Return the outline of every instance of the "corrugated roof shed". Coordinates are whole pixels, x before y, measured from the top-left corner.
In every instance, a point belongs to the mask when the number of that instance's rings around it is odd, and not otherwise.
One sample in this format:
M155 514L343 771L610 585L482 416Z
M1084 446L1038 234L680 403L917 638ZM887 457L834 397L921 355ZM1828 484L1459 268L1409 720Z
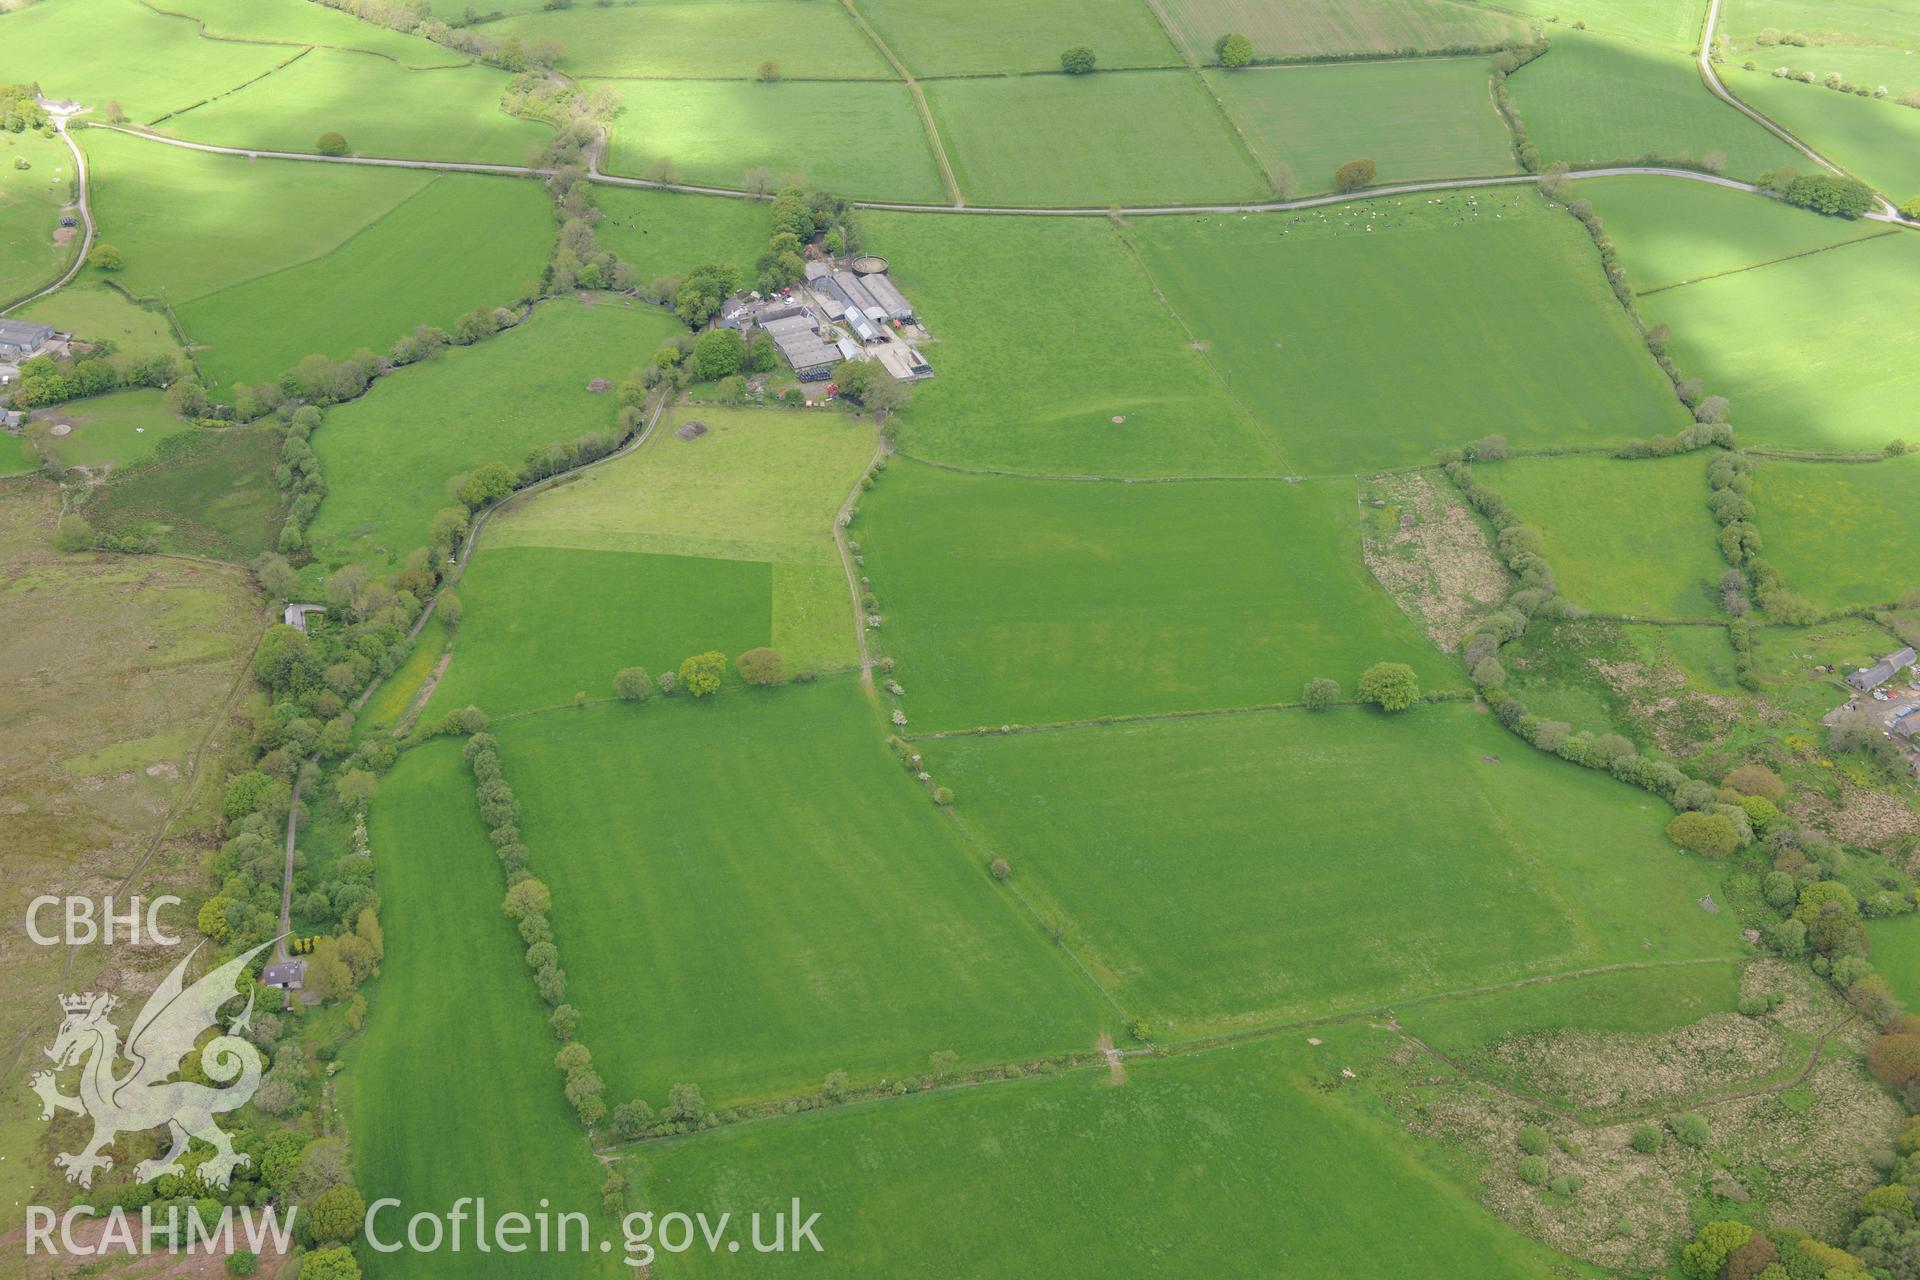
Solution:
M883 307L892 318L911 323L914 317L913 308L885 273L861 276L860 282L874 299Z
M877 302L853 273L844 270L835 273L834 278L848 298L870 319L879 322L887 319L887 310Z

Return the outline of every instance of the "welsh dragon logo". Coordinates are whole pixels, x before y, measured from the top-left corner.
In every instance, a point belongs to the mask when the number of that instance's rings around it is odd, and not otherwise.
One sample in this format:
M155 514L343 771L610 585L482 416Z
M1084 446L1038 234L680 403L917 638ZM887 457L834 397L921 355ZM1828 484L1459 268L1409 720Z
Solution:
M248 1027L253 1007L252 994L237 1019L200 1049L201 1072L218 1087L172 1078L203 1032L217 1025L219 1008L238 998L236 979L268 942L217 967L188 988L183 978L194 953L189 953L155 989L132 1024L124 1046L109 1015L117 1002L113 995L93 992L60 997L65 1018L48 1053L55 1069L38 1073L30 1084L43 1103L43 1121L62 1111L91 1116L95 1125L91 1140L81 1154L60 1153L55 1159L70 1181L89 1188L96 1170L110 1168L113 1158L100 1153L121 1134L168 1126L172 1146L163 1157L139 1163L133 1172L138 1182L185 1171L179 1160L192 1137L213 1145L216 1154L198 1167L198 1176L211 1187L227 1187L233 1170L251 1159L237 1152L213 1117L240 1108L253 1096L262 1076L262 1061L255 1047L237 1034ZM83 1062L77 1097L61 1094L54 1073ZM123 1057L131 1066L122 1074L115 1074Z

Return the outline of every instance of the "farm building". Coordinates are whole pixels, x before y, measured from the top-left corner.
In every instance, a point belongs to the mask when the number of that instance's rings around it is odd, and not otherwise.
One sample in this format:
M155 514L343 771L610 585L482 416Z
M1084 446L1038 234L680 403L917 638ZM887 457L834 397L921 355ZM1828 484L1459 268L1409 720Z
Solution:
M834 364L842 357L839 349L822 338L812 317L802 308L796 308L799 314L790 314L763 321L761 326L773 339L781 354L792 367L796 376L803 381L819 381L828 377Z
M55 331L51 326L12 320L0 319L0 358L13 359L22 359L31 355L52 339Z
M881 307L888 318L904 323L914 323L915 313L905 297L884 273L858 276L859 281L866 291Z
M1889 681L1899 670L1913 666L1916 661L1916 651L1910 647L1904 647L1879 660L1873 667L1861 669L1845 677L1845 682L1854 689L1861 691L1870 691Z
M864 309L847 291L837 277L823 277L812 282L813 292L822 300L822 306L830 319L843 320L863 343L883 342L885 335L873 321L868 318Z

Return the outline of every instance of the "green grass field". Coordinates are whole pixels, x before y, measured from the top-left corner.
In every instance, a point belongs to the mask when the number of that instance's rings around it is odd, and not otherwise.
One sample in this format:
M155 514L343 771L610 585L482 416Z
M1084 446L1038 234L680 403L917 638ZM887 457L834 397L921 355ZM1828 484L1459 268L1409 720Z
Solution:
M449 327L476 305L500 306L535 290L550 247L551 214L543 194L534 184L507 178L446 174L330 254L177 306L180 319L196 346L196 361L209 385L221 392L235 383L276 379L310 353L344 359L363 347L382 352L422 322Z
M863 472L876 444L872 431L837 414L705 409L679 411L641 448L539 498L505 511L488 530L486 547L556 547L762 562L772 566L771 640L793 670L846 667L858 659L849 587L831 532L836 512ZM708 429L694 440L681 439L677 430L696 420ZM604 693L602 680L591 687L594 697Z
M1887 977L1896 998L1909 1007L1920 1001L1920 921L1905 917L1872 921L1868 927L1872 959L1877 970Z
M249 161L198 153L99 129L87 129L78 135L90 163L90 199L101 239L121 249L127 265L112 278L137 296L167 298L176 306L227 287L326 256L437 180L419 171L331 165L323 171L302 162Z
M1915 484L1920 481L1920 459L1912 456L1869 464L1821 464L1762 459L1756 474L1752 497L1768 560L1779 570L1786 586L1826 608L1885 605L1920 584L1920 573L1905 558L1906 539L1920 534L1920 512L1914 511Z
M1557 30L1551 50L1522 69L1509 81L1514 102L1545 163L1563 161L1576 168L1639 161L1648 156L1708 163L1717 156L1726 175L1749 180L1777 166L1806 163L1793 148L1709 93L1686 55L1588 33Z
M1331 191L1338 166L1361 157L1375 159L1381 184L1426 178L1490 175L1517 171L1507 130L1493 107L1485 59L1437 59L1288 68L1273 71L1211 72L1208 77L1270 173L1283 166L1294 175L1301 193Z
M1727 86L1744 100L1808 142L1834 162L1873 185L1897 204L1920 195L1920 111L1891 102L1865 99L1824 88L1735 69L1725 75ZM1803 173L1813 168L1812 163L1803 159L1795 167Z
M1094 484L960 475L900 462L864 501L855 526L885 621L876 639L897 661L914 730L939 730L1298 701L1305 680L1327 675L1350 687L1367 665L1384 658L1411 663L1430 687L1457 685L1459 678L1378 588L1360 561L1357 505L1348 483L1201 482L1159 485Z
M1645 176L1592 179L1575 184L1575 197L1591 200L1636 290L1641 293L1743 269L1888 232L1879 224L1838 220L1747 193L1709 184Z
M746 81L603 81L619 93L624 106L613 127L610 154L602 165L608 172L644 176L658 159L670 158L682 182L740 189L746 170L764 166L781 186L792 176L797 183L847 196L939 203L945 196L926 136L907 88L893 83L796 81L770 85ZM850 145L843 132L849 120L859 121L858 142Z
M0 13L0 83L38 83L49 97L74 99L96 108L117 100L131 121L143 124L226 91L268 72L301 51L296 47L202 39L192 20L163 15L136 0L63 0Z
M0 478L28 474L38 469L42 463L29 446L25 437L11 433L0 433Z
M600 244L634 266L642 280L684 274L695 266L713 263L733 263L747 276L753 275L755 261L766 248L769 229L768 209L758 202L599 185L594 192L602 217L595 230Z
M955 790L957 815L1014 872L1011 882L1055 920L1127 1010L1178 1036L1373 1006L1531 976L1620 962L1735 953L1738 922L1701 911L1693 901L1718 883L1718 872L1681 854L1663 838L1667 807L1606 777L1531 751L1469 705L1432 705L1390 719L1370 710L1293 711L923 743L932 773ZM1392 778L1390 804L1377 789Z
M49 324L84 341L113 343L115 363L125 363L159 354L181 355L181 348L165 315L156 308L140 306L105 284L73 285L20 309L14 317Z
M580 693L593 700L611 700L613 675L631 665L656 673L676 666L690 654L717 649L729 655L773 643L773 566L767 563L672 555L537 547L483 548L457 588L464 610L452 662L428 706L431 716L475 704L494 715L566 706Z
M162 392L132 389L39 410L28 428L44 449L68 466L80 465L96 471L118 471L148 460L163 440L194 429L167 409ZM51 429L58 424L69 427L67 434L55 435Z
M1769 73L1782 66L1793 70L1811 70L1821 80L1829 73L1838 73L1845 82L1866 86L1870 91L1884 86L1889 97L1898 98L1920 87L1920 50L1909 45L1895 49L1871 45L1824 45L1808 48L1782 46L1739 48L1734 62L1744 70L1745 63L1752 60L1759 71ZM1821 86L1801 86L1805 88L1820 87L1822 92L1832 92Z
M360 400L331 408L312 441L330 490L308 535L316 558L329 567L358 562L385 572L426 542L433 513L453 502L447 486L454 476L496 459L517 466L532 447L615 430L618 405L612 395L588 391L592 379L620 380L682 326L661 311L603 294L592 307L564 298L543 303L523 325L468 348L451 348L433 360L395 372Z
M698 1082L710 1104L817 1089L828 1070L845 1069L859 1082L926 1072L929 1054L951 1048L970 1067L1090 1048L1115 1015L1016 903L998 890L960 836L885 750L873 709L854 680L840 677L811 687L728 691L711 700L559 711L496 725L536 872L554 891L552 920L586 1041L614 1100L640 1096L659 1106L674 1082Z
M1727 567L1717 548L1718 527L1706 507L1708 454L1628 461L1601 457L1517 459L1476 467L1476 477L1507 499L1517 516L1541 529L1562 596L1591 611L1658 617L1707 618L1720 616L1718 581Z
M224 146L300 152L315 152L320 133L335 130L344 136L353 155L520 164L554 136L549 126L505 114L499 103L512 77L504 72L477 65L412 71L387 59L363 53L318 49L244 89L167 120L159 127L168 135Z
M1198 61L1213 62L1214 41L1230 32L1245 33L1253 43L1257 59L1432 51L1463 47L1492 47L1527 36L1527 24L1513 15L1454 0L1298 0L1281 6L1254 0L1169 0L1166 6L1177 36Z
M1577 21L1583 21L1594 30L1614 37L1624 37L1673 49L1689 50L1698 48L1705 7L1674 3L1670 0L1573 0L1565 5L1558 0L1501 0L1501 7L1537 20L1557 17L1561 22L1544 28L1556 41Z
M157 0L156 7L166 12L186 15L201 22L205 35L247 41L271 41L325 48L361 50L406 67L441 67L466 63L462 55L425 39L402 34L372 22L357 20L349 14L304 0Z
M599 1213L601 1171L561 1091L548 1015L521 960L518 936L498 905L505 883L474 804L471 778L455 741L440 741L408 753L384 780L369 817L369 835L380 870L386 953L381 978L368 989L370 1009L364 1033L354 1042L335 1087L352 1129L356 1180L369 1202L388 1195L404 1201L400 1214L382 1214L380 1231L429 1206L442 1213L462 1196L483 1196L502 1213L516 1206L588 1213L599 1231L615 1226ZM553 1275L553 1256L475 1252L470 1235L457 1264L460 1274L519 1278ZM363 1250L363 1263L378 1280L443 1274L450 1255ZM573 1259L568 1274L602 1276L621 1270L599 1260ZM453 1063L484 1064L486 1069L458 1071L456 1087L447 1070ZM450 988L447 973L455 957L460 977Z
M960 187L969 203L1044 207L1173 204L1212 200L1249 200L1267 196L1265 180L1197 76L1182 70L1108 75L941 80L927 84L926 91Z
M1642 300L1639 308L1648 323L1668 323L1672 329L1671 354L1683 371L1732 399L1732 419L1744 443L1875 452L1893 438L1909 433L1907 408L1920 396L1920 371L1911 359L1905 327L1886 318L1898 315L1920 274L1920 239L1899 235L1662 292Z
M1532 191L1386 198L1291 215L1136 219L1130 233L1167 298L1231 379L1234 392L1271 427L1295 472L1314 475L1429 462L1435 453L1498 429L1517 448L1610 442L1679 430L1688 419L1607 288L1590 242L1576 221L1546 207ZM1501 282L1524 278L1524 290Z
M1920 14L1899 0L1732 0L1727 8L1726 28L1746 38L1768 27L1805 34L1827 44L1867 43L1908 49L1920 43ZM1812 55L1814 51L1780 46L1776 52L1794 55Z
M1362 1062L1380 1050L1383 1033L1363 1028L1329 1028L1317 1050L1301 1034L1197 1055L1128 1063L1126 1085L1112 1088L1103 1069L819 1112L640 1148L625 1169L660 1211L700 1206L771 1215L795 1197L822 1214L818 1232L825 1251L779 1257L778 1269L797 1276L900 1275L942 1278L1026 1274L1082 1280L1145 1272L1186 1275L1509 1280L1552 1273L1551 1254L1506 1229L1439 1169L1434 1153L1370 1107L1366 1090L1326 1087L1343 1062ZM676 1276L741 1276L768 1269L768 1259L701 1250L668 1259Z
M1002 0L861 0L859 9L910 71L919 76L985 75L1058 70L1061 51L1080 44L1094 48L1101 69L1179 66L1181 60L1144 0L1059 0L1043 5Z
M575 76L750 79L763 59L776 60L787 79L893 79L889 65L841 8L798 0L646 0L642 17L631 7L598 8L581 5L565 11L516 13L486 27L490 38L554 38L566 51L559 68Z
M1160 300L1110 225L1099 220L871 214L864 220L871 246L890 257L891 272L937 339L924 349L938 376L915 388L913 405L899 419L903 447L913 453L953 464L1029 472L1142 476L1275 474L1283 469L1276 453Z
M152 535L162 550L244 562L272 547L281 515L281 496L271 477L280 452L278 434L264 427L184 432L168 440L148 462L119 472L106 484L92 491L80 512L102 533Z
M33 134L0 131L0 306L53 283L69 262L72 247L55 242L61 208L70 200L74 163L63 142ZM24 170L15 166L23 159L30 167Z

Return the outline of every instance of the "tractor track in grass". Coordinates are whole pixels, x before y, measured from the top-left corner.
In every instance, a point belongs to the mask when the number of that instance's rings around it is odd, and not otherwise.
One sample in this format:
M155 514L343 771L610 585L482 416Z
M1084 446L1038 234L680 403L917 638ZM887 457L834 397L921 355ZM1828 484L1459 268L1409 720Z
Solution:
M1436 179L1371 187L1356 192L1328 194L1282 201L1120 206L1045 206L932 204L863 200L849 202L857 209L886 212L1047 217L1088 217L1281 213L1394 196L1486 187L1517 186L1538 182L1538 175L1522 174L1490 177ZM231 147L189 141L126 126L91 125L169 146L233 157L381 167L543 179L553 172L544 167L364 156L328 156L312 153ZM1593 167L1568 172L1572 180L1627 176L1657 176L1699 182L1776 199L1756 184L1689 169L1644 165ZM600 171L594 164L587 180L604 185L764 202L772 196L735 189L616 176ZM1906 227L1920 228L1884 207L1863 215L1866 219Z

